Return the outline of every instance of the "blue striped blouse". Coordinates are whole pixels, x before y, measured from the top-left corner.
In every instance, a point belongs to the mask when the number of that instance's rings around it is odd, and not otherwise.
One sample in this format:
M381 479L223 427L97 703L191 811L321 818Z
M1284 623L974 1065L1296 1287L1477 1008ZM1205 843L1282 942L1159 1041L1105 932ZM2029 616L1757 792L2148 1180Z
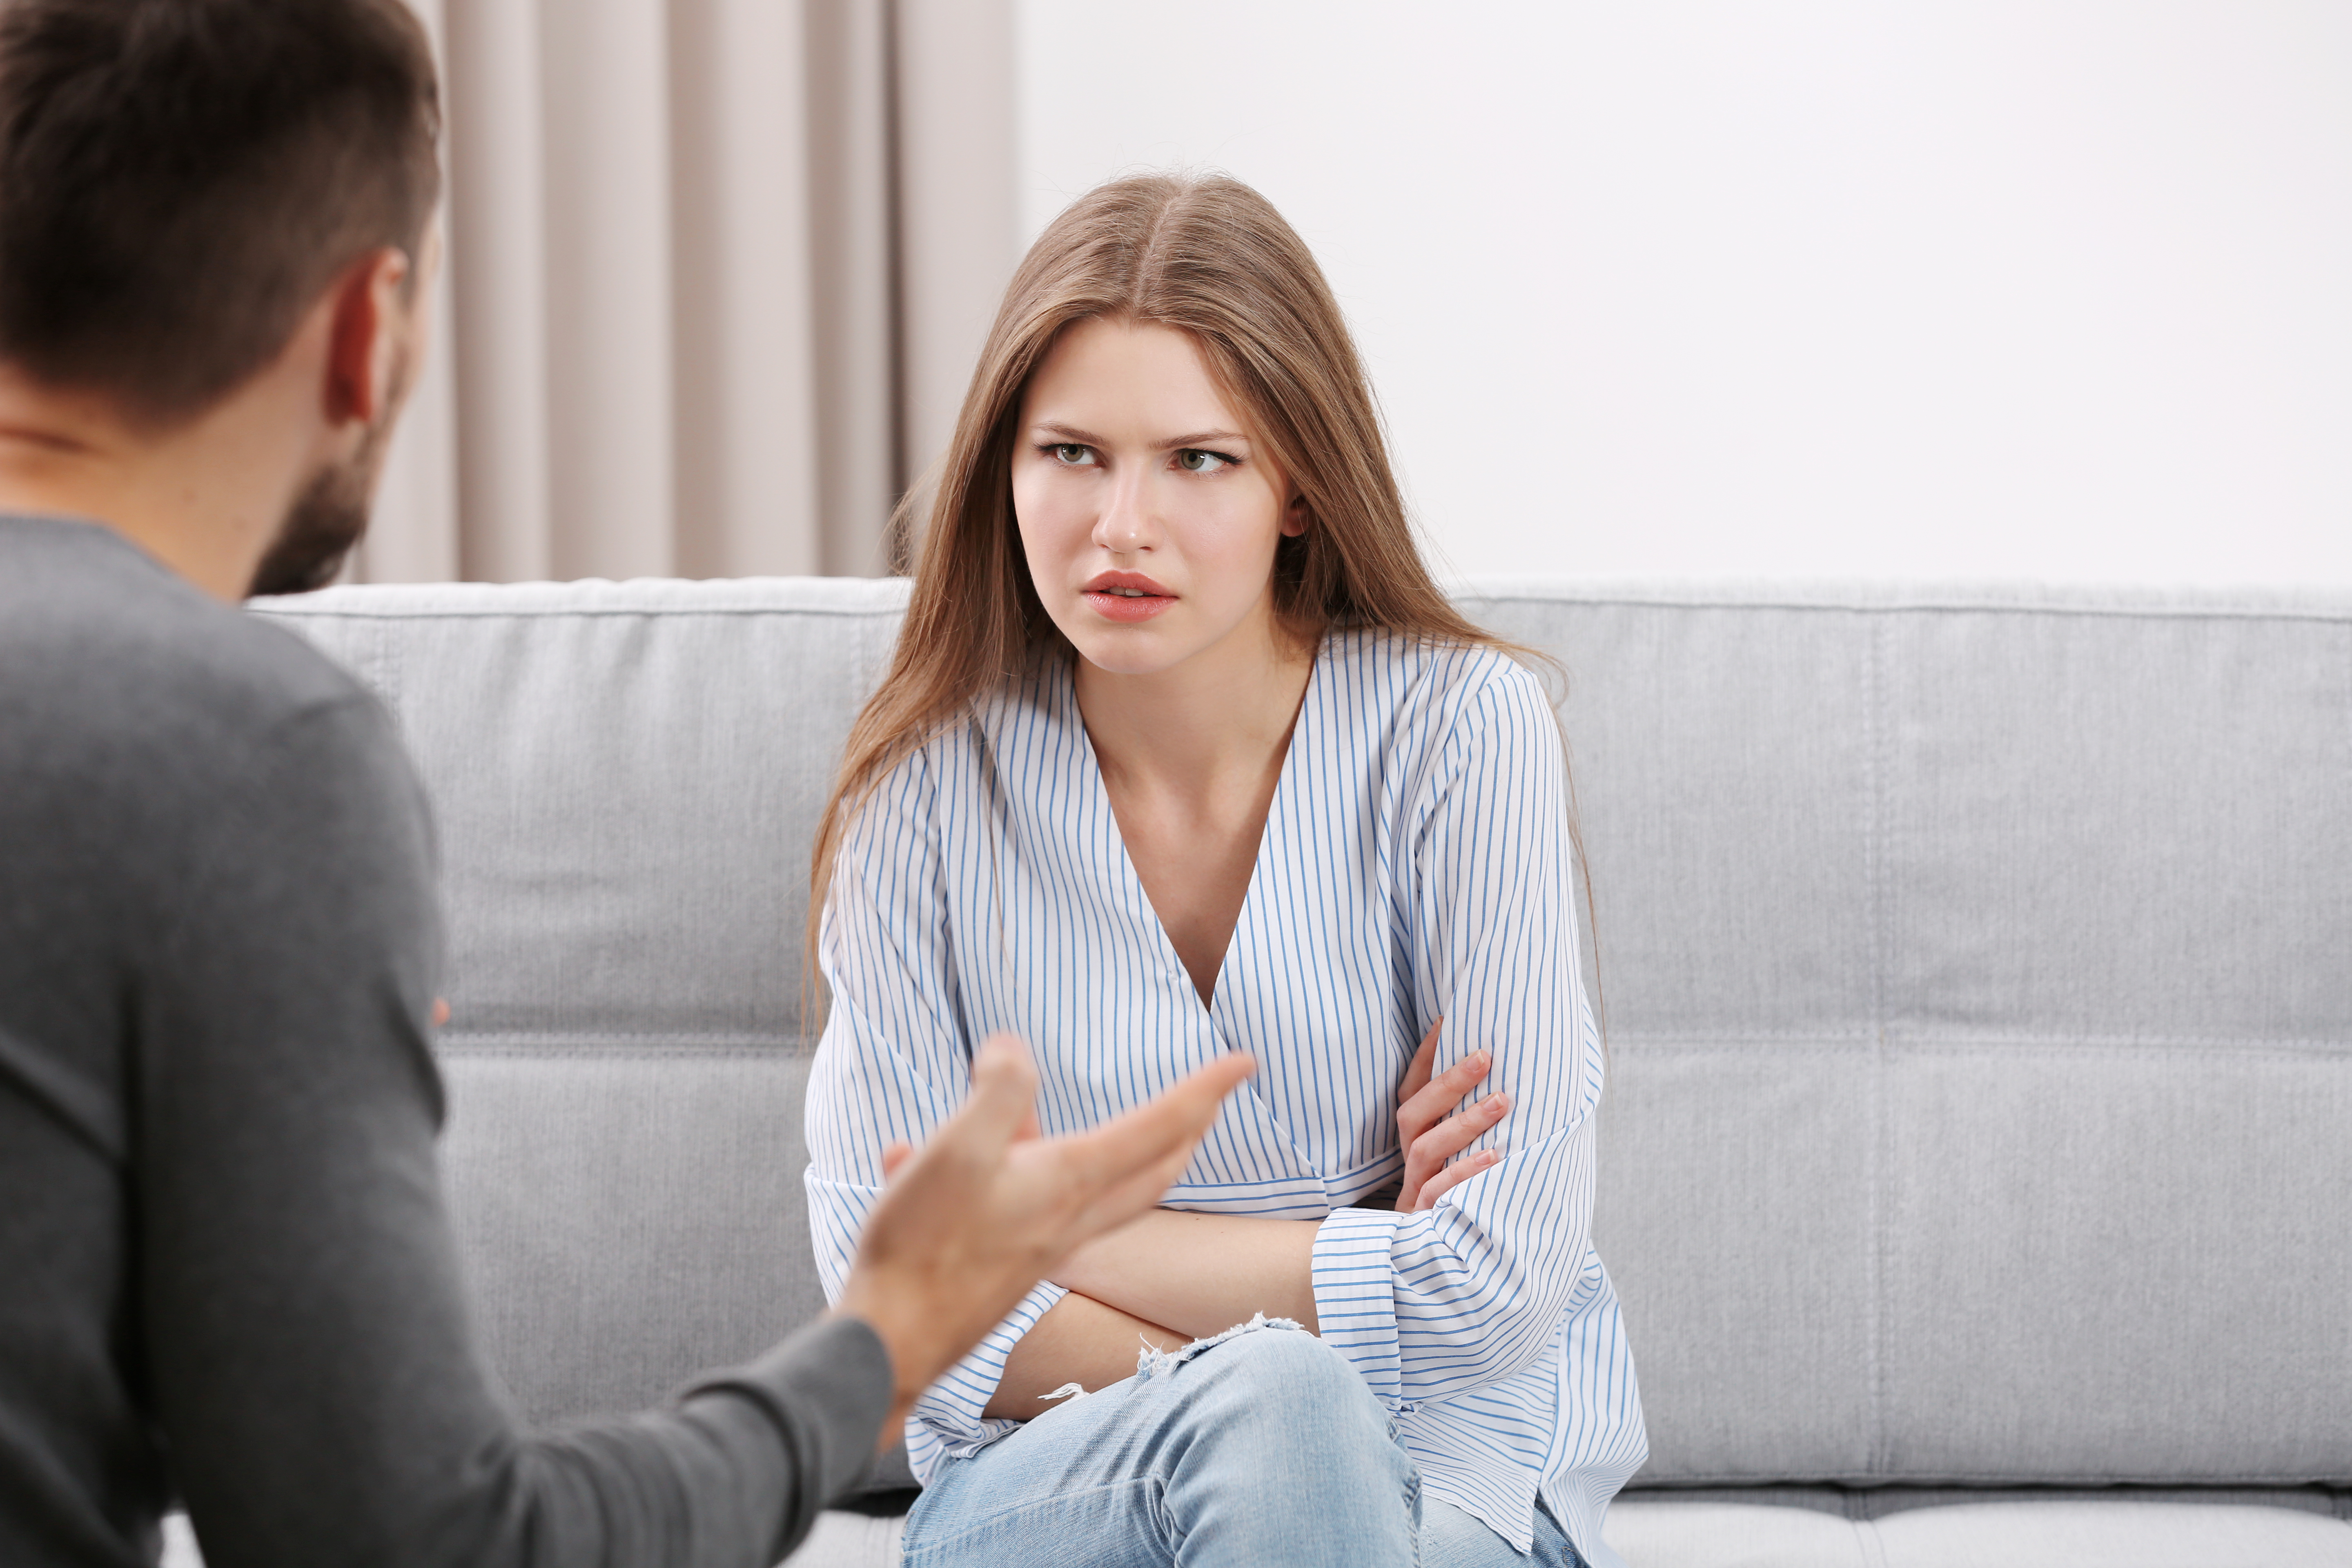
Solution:
M1213 1005L1204 1007L1131 867L1062 660L1006 684L891 771L848 826L820 932L821 964L834 998L807 1098L810 1215L821 1275L836 1297L891 1141L918 1142L963 1100L975 1043L1000 1028L1026 1037L1042 1078L1038 1114L1047 1133L1081 1130L1149 1098L1220 1052L1252 1051L1260 1073L1233 1096L1165 1205L1181 1209L1320 1220L1312 1281L1320 1330L1393 1414L1429 1491L1468 1510L1527 1552L1538 1491L1595 1568L1615 1563L1600 1530L1608 1501L1647 1455L1633 1368L1614 1290L1589 1237L1602 1056L1579 972L1560 742L1540 682L1501 654L1358 629L1328 635L1316 660ZM1484 1046L1495 1061L1482 1092L1507 1090L1515 1109L1486 1139L1507 1156L1418 1214L1349 1206L1400 1175L1395 1091L1423 1031L1443 1015L1440 1067ZM908 1429L918 1477L1015 1429L982 1415L1012 1346L1064 1293L1045 1283L918 1404Z

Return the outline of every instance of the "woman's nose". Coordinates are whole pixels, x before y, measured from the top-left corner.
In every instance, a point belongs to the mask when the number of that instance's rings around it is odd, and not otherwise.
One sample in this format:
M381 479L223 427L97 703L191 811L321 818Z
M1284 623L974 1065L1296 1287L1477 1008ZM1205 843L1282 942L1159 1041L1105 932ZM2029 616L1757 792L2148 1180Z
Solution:
M1130 478L1124 478L1112 489L1094 531L1094 543L1115 553L1131 553L1151 548L1157 542L1157 533L1141 485Z

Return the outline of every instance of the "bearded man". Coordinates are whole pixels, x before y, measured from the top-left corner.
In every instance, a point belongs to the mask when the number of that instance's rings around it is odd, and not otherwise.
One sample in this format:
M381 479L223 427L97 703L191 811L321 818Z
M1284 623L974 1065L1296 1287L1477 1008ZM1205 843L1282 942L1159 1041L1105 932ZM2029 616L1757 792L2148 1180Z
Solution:
M0 1563L15 1568L152 1563L163 1513L184 1498L210 1566L384 1563L770 1564L792 1547L921 1392L1076 1244L1153 1203L1246 1064L1219 1063L1160 1102L1081 1139L1020 1140L1035 1080L1015 1042L983 1048L968 1107L898 1173L869 1224L840 1310L746 1367L710 1374L667 1409L546 1436L520 1429L473 1345L435 1163L442 1090L430 1049L440 951L426 807L385 712L356 683L294 637L242 615L238 599L322 585L360 535L386 438L423 345L435 241L436 95L426 42L399 0L9 0L0 7Z

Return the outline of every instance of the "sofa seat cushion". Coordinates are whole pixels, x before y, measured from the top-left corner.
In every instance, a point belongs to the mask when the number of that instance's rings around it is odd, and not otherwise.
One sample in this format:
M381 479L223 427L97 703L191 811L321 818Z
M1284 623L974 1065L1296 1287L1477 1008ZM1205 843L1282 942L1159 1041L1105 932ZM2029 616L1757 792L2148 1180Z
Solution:
M835 1510L823 1513L810 1535L786 1561L790 1568L894 1568L899 1560L899 1549L905 1523L904 1516L869 1516L861 1512Z
M1874 1520L1855 1520L1800 1507L1708 1502L1625 1501L1611 1508L1607 1537L1633 1568L2346 1568L2352 1563L2352 1522L2289 1508L2143 1501L2038 1501L1941 1505L1916 1508Z
M1703 1502L1628 1501L1610 1510L1607 1536L1633 1568L2344 1568L2352 1563L2352 1522L2292 1509L2228 1505L2139 1502L2014 1502L1922 1507L1873 1521L1857 1521L1801 1507ZM905 1519L832 1510L787 1562L789 1568L887 1568L897 1563ZM167 1522L164 1568L203 1568L183 1516Z

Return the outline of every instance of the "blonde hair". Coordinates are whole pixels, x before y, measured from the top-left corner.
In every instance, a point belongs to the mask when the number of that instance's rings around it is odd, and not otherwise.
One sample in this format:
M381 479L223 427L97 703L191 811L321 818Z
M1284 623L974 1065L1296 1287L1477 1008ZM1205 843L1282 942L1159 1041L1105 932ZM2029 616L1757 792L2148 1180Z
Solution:
M1024 388L1061 332L1075 322L1101 319L1174 328L1193 340L1213 379L1305 503L1307 529L1278 546L1272 582L1275 613L1283 628L1310 646L1330 626L1372 626L1445 643L1490 647L1529 658L1464 619L1432 579L1414 542L1370 388L1341 313L1312 254L1268 201L1230 177L1148 174L1104 184L1066 209L1034 243L1009 286L968 389L916 553L911 597L887 674L852 726L840 772L821 819L812 867L808 943L811 975L824 905L848 817L889 769L998 682L1026 670L1042 651L1070 646L1045 612L1028 572L1013 513L1010 474Z

